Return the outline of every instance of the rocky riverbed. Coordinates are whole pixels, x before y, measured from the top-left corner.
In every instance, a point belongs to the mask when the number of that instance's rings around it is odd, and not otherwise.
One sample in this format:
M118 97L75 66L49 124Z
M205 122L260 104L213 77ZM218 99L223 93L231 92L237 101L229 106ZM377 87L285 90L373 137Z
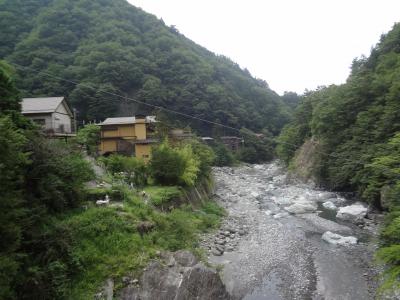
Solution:
M376 272L372 264L378 222L367 216L367 209L363 204L351 202L337 194L316 189L312 184L297 183L290 179L282 168L275 162L270 164L262 165L243 166L235 168L214 168L216 184L215 198L227 211L228 215L218 232L203 236L202 247L207 251L209 262L213 265L222 267L222 279L230 294L237 299L343 299L374 299L376 289Z

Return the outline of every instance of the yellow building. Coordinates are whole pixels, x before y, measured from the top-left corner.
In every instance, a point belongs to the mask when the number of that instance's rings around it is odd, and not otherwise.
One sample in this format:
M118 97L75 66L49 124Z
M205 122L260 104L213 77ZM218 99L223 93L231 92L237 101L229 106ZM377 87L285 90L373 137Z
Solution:
M156 143L157 141L153 136L154 132L155 116L149 116L137 115L134 117L129 117L107 118L104 122L100 124L101 128L101 141L99 151L101 155L107 155L113 153L128 155L132 155L143 159L147 162L150 158L152 144Z

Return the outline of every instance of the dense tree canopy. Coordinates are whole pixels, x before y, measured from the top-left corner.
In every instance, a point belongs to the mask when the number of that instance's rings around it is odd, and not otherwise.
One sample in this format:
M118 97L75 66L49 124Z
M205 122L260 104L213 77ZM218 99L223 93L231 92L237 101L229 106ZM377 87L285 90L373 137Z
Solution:
M390 32L382 37L379 43L373 49L369 58L364 57L354 60L351 73L345 85L324 87L304 95L291 123L285 126L278 140L278 153L287 163L291 162L296 152L308 138L319 141L316 153L319 157L313 171L320 182L336 190L345 190L358 191L358 195L370 203L391 211L387 222L388 226L382 234L383 246L379 253L380 258L391 265L389 279L390 285L395 283L399 286L400 260L398 233L400 229L400 219L398 211L400 207L400 105L400 24L396 24Z
M50 299L59 298L58 290L64 290L62 286L66 283L65 278L58 277L67 272L73 272L74 268L68 255L68 249L57 243L62 241L55 239L49 239L47 225L52 217L77 206L81 203L84 192L84 182L93 177L92 171L88 163L81 158L80 154L64 143L47 140L36 130L35 126L20 114L20 97L12 79L12 68L0 62L0 202L0 299ZM59 235L60 239L66 238Z
M35 96L48 95L67 95L70 101L78 110L78 116L82 119L98 120L110 116L133 114L138 111L147 112L154 109L103 92L118 94L147 103L161 106L239 128L245 127L254 131L267 130L276 135L288 118L288 108L277 94L271 90L264 81L253 78L247 70L243 70L235 63L223 56L217 56L186 38L173 27L167 27L162 21L129 4L124 0L79 0L75 1L61 0L4 0L0 2L1 22L7 30L0 31L0 55L5 57L8 61L30 68L28 69L18 68L19 79L17 83L23 95ZM50 73L59 77L81 83L77 85L38 74L32 69ZM192 122L192 127L209 133L212 129L209 125L199 122Z
M385 154L393 148L388 147L400 130L400 51L398 46L399 42L400 25L395 25L392 31L382 37L377 46L373 49L369 58L362 58L354 61L351 74L348 79L346 84L339 86L322 87L303 96L301 102L294 115L292 122L285 127L279 139L282 143L277 147L280 154L288 163L296 151L307 138L313 137L321 142L321 148L318 153L323 157L323 163L320 167L321 180L333 188L357 190L373 203L379 200L379 192L371 193L364 193L370 179L370 166L380 155ZM386 183L382 180L381 187Z

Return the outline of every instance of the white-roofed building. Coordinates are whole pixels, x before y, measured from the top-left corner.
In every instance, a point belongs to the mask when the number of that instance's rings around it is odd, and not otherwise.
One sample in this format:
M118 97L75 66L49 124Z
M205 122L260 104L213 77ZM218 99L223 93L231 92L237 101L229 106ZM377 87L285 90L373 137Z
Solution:
M74 133L74 116L69 106L66 101L65 97L40 97L38 98L26 98L22 99L22 113L23 115L42 127L45 132L49 135L62 136L70 135Z

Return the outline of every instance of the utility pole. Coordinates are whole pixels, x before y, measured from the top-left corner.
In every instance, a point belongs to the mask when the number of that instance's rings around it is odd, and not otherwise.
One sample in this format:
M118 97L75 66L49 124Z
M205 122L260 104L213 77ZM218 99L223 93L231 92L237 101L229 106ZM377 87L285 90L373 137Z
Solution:
M74 125L74 132L76 135L77 131L77 123L76 114L76 110L77 109L73 108Z

